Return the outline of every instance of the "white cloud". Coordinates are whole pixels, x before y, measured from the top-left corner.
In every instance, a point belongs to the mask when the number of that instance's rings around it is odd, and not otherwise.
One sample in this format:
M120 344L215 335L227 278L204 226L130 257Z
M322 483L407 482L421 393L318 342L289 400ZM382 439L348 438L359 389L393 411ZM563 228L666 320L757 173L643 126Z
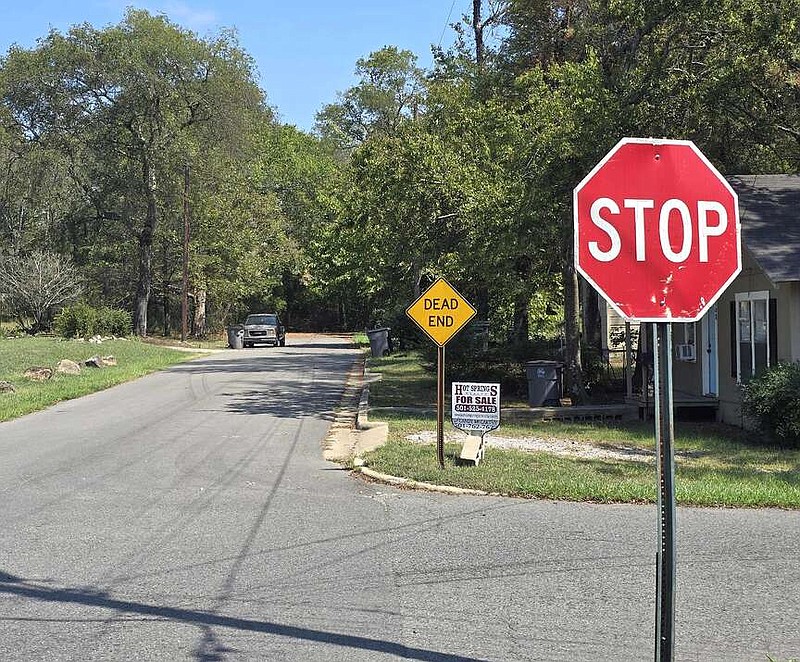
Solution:
M153 10L165 14L173 21L195 31L207 29L216 25L218 21L218 17L213 10L193 7L184 2L167 2L157 4L161 5Z
M172 22L196 32L202 32L218 27L219 18L214 10L193 6L189 3L181 0L99 0L97 6L117 12L122 16L127 8L131 6L145 10L154 15L164 15Z

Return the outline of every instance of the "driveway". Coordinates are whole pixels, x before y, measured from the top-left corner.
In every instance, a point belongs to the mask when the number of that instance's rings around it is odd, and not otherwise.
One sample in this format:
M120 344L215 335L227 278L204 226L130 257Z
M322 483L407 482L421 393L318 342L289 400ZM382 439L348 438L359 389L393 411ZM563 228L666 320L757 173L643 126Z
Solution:
M221 352L0 426L0 660L499 660L652 660L653 649L656 529L655 507L561 503L403 491L357 479L322 458L322 443L341 398L345 376L359 355L340 339L325 337L294 339L284 347ZM679 509L677 659L733 662L800 656L800 515L796 512L698 509Z

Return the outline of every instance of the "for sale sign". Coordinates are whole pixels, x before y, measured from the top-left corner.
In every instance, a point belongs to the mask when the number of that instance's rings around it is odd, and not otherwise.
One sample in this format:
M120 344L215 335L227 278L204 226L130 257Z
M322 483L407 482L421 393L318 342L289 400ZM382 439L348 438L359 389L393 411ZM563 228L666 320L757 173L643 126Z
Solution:
M486 432L496 429L500 424L500 384L495 383L452 382L451 415L453 426L462 430Z

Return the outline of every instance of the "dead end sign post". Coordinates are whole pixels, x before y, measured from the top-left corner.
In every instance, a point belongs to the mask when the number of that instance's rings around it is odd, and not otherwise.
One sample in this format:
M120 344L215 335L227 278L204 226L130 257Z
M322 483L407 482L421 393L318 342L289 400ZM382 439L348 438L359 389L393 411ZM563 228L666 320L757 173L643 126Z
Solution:
M443 278L439 278L408 307L406 314L438 345L437 358L437 456L440 468L444 469L444 435L443 431L444 415L444 392L445 346L477 313L476 309Z
M627 322L654 322L655 437L658 449L659 525L660 546L657 556L657 580L655 662L674 660L675 571L676 551L675 541L676 513L674 477L671 322L697 322L741 271L741 245L737 193L691 141L623 138L574 189L574 256L576 268Z

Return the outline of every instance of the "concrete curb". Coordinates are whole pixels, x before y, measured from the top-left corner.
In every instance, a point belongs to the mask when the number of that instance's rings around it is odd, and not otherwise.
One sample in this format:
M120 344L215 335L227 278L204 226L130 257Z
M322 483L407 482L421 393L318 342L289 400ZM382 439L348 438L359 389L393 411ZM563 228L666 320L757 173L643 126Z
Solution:
M404 488L455 495L490 496L494 494L485 491L423 482L382 473L374 470L364 465L359 453L362 449L357 441L351 441L349 446L354 464L353 473L358 474L373 481ZM377 441L376 446L385 443L388 430L387 423L368 422L369 402L369 389L370 383L380 380L381 374L370 374L367 368L365 359L361 372L362 388L355 416L354 428L350 434L366 439L371 433L383 439Z
M373 480L399 487L456 495L487 496L495 496L495 494L480 490L427 483L381 473L364 466L354 469L363 475Z
M329 461L345 465L355 463L362 453L372 450L384 444L388 436L388 424L376 421L372 422L368 421L368 409L369 383L376 380L376 376L366 374L366 359L356 359L348 375L342 397L336 412L335 419L323 443L323 458Z
M489 496L493 494L485 491L423 482L382 473L369 468L363 464L363 459L358 456L358 448L357 443L353 449L354 453L353 460L356 465L353 469L354 473L359 474L373 481L404 488L456 495ZM377 423L368 423L369 399L369 389L370 383L381 379L381 374L370 374L366 367L366 359L362 374L363 386L356 415L355 428L355 434L364 433ZM382 431L383 443L385 443L388 426ZM386 426L385 422L377 425Z

